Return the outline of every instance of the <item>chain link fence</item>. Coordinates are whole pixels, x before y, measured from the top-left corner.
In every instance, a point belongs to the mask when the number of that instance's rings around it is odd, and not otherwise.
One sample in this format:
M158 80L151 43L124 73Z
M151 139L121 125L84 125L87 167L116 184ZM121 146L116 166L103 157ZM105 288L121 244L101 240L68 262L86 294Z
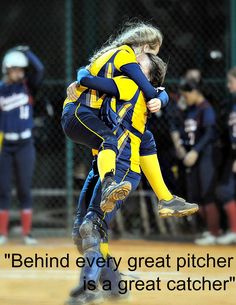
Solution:
M37 95L35 105L35 141L37 152L37 159L33 185L34 209L34 229L41 229L41 233L49 234L47 229L51 229L52 234L63 234L70 231L77 198L84 179L90 166L91 158L90 152L85 148L66 141L60 126L60 117L67 84L75 78L77 68L86 64L89 56L108 39L110 35L115 33L125 21L135 17L151 22L160 27L164 34L164 42L159 55L168 63L168 70L166 84L168 91L175 95L180 77L190 68L197 68L201 70L205 82L213 97L214 106L217 110L226 93L225 86L225 74L231 63L232 53L231 37L234 24L232 20L232 5L235 1L224 0L220 1L202 0L197 1L155 0L53 0L49 1L41 0L36 1L26 0L19 1L13 0L2 0L0 5L1 9L0 23L1 35L0 54L1 58L8 49L17 45L28 45L37 54L44 64L46 72L43 84ZM170 233L182 232L188 220L177 220L178 230L173 229L174 222L160 222L153 207L157 200L148 192L140 192L130 198L123 212L119 212L113 232L123 233L129 231L133 235L145 234L147 236L153 232ZM151 120L149 126L154 134L158 144L158 153L168 186L175 192L179 194L184 194L183 184L177 183L176 178L178 167L171 140L165 112L162 112L158 118L154 116ZM135 196L139 198L140 210L133 214L133 208L137 201ZM129 230L124 224L132 218ZM144 189L149 189L144 180ZM14 208L18 204L14 199ZM17 220L17 212L13 212L15 216Z

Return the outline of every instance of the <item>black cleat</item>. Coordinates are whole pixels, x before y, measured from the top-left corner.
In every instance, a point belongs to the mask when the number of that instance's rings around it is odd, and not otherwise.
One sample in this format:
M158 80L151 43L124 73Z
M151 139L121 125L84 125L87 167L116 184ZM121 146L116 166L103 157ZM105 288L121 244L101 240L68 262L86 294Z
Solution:
M158 208L159 216L162 218L172 217L173 216L178 217L182 217L191 215L195 213L199 210L199 206L197 204L193 203L189 203L179 197L175 196L169 201L161 200L159 203Z
M132 188L132 187L131 183L127 181L123 181L119 183L116 183L114 179L114 175L113 174L105 177L102 183L102 194L100 207L103 212L110 212L114 209L116 201L120 200L124 200L129 194Z

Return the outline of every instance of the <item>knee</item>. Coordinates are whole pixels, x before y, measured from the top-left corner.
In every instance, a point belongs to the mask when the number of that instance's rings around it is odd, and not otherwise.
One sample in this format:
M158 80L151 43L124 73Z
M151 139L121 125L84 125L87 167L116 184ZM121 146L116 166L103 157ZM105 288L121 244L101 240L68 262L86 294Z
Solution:
M226 203L233 199L234 197L234 191L232 187L232 189L226 185L221 185L217 187L216 192L216 196L217 200L221 202L222 203Z
M3 210L8 210L10 205L10 191L4 190L0 190L0 209Z
M30 189L28 190L21 190L18 195L19 196L19 200L21 204L21 208L24 209L31 209L32 207L32 201Z
M111 134L107 136L106 136L104 141L101 145L101 148L106 149L111 149L116 152L117 155L118 151L118 141L115 135Z

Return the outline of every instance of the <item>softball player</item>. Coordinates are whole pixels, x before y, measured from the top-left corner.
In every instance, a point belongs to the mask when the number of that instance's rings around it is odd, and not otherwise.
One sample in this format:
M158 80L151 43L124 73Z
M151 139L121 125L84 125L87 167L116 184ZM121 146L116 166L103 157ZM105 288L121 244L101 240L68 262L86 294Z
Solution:
M125 176L127 180L132 183L132 189L135 190L139 184L141 176L139 165L139 149L141 140L143 144L143 132L145 135L144 147L148 146L147 141L150 147L150 133L144 133L147 118L146 113L146 104L143 95L137 85L131 80L126 77L117 77L113 79L116 85L119 95L122 100L118 101L109 97L105 98L101 111L101 117L111 129L118 138L118 142L119 154L117 160L117 167L115 177L117 181L122 181ZM111 221L122 202L118 201L112 212L104 214L100 208L101 196L101 183L99 177L96 159L93 163L93 168L87 178L80 196L78 206L78 211L73 230L73 235L74 241L81 253L88 258L96 258L103 257L108 258L108 247L107 230ZM86 304L104 298L100 291L91 292L88 290L84 291L84 280L88 281L93 280L97 285L105 280L109 280L112 284L111 289L106 297L118 299L120 295L118 291L118 283L120 279L119 271L114 272L111 268L97 268L95 265L91 267L87 265L81 272L79 285L71 291L67 305L73 305ZM152 146L153 151L149 148L149 153L156 154L155 143L153 139ZM112 80L101 79L105 82L107 88L111 87L110 83ZM101 86L101 80L95 78L99 83ZM117 96L116 92L112 92L114 96ZM85 222L82 221L85 216ZM142 57L149 57L147 55Z
M182 135L182 144L187 152L183 160L183 162L186 167L186 177L188 200L192 200L202 203L201 210L205 218L207 226L210 233L201 238L196 240L196 244L202 245L209 244L215 244L220 231L219 222L219 213L215 201L215 173L213 157L214 148L213 145L216 137L215 126L215 114L213 109L204 96L199 84L194 81L183 80L180 86L180 90L185 99L188 106L185 114L184 131Z
M227 103L226 110L227 108L227 116L224 121L226 126L225 127L226 132L224 135L224 140L226 148L224 151L224 157L221 174L221 179L217 194L221 202L224 203L224 207L227 217L229 227L229 231L217 239L217 243L227 245L225 244L229 244L236 243L236 201L235 203L236 195L236 68L232 68L228 73L227 77L228 79L227 85L230 93L231 93L231 99Z
M127 196L131 189L130 183L123 181L117 185L114 179L116 164L116 157L118 153L117 144L117 139L110 129L103 124L98 116L100 107L103 101L103 96L100 92L83 87L79 87L79 95L77 95L76 86L80 83L78 78L78 82L73 84L68 91L69 101L75 99L78 106L75 112L77 131L76 136L70 138L74 141L86 145L90 148L94 148L99 150L98 157L98 168L103 187L101 206L104 211L109 211L114 204L115 200L123 199ZM161 92L161 96L150 84L137 63L136 56L141 55L146 52L157 54L162 43L162 34L158 29L148 24L138 23L128 29L116 38L107 46L101 48L91 59L91 63L89 69L92 75L109 78L125 74L135 81L143 92L147 100L150 100L150 107L152 111L156 111L160 109L161 103L165 104L169 101L166 92Z
M145 126L146 107L145 102L136 85L134 87L132 81L124 77L113 78L119 91L119 96L124 101L116 101L112 98L105 99L101 111L101 117L106 123L115 133L119 140L119 153L117 163L116 178L118 182L125 178L132 183L132 189L135 190L140 182L140 158L150 155L156 155L156 149L155 142L151 133L147 131L143 133ZM96 167L96 162L94 161L93 168L86 181L82 190L78 205L78 211L73 230L73 236L75 243L80 251L83 250L86 257L90 258L107 257L108 251L107 230L111 221L115 214L116 210L120 208L122 201L117 202L115 208L111 213L104 214L101 210L99 204L101 200L101 185ZM119 297L117 283L120 277L118 272L112 272L112 270L104 270L99 268L86 266L81 275L79 285L71 293L71 298L67 304L81 304L82 300L85 304L93 299L96 300L100 297L100 292L92 293L88 292L84 292L83 285L84 275L87 281L93 279L97 285L99 280L103 280L112 277L112 287L111 292L107 295L110 297ZM130 109L123 117L124 106L129 106L129 103L134 103L134 107ZM95 82L100 83L100 79L92 77L89 81L90 83ZM112 80L104 80L107 88ZM139 129L143 125L142 129L136 130L140 122ZM131 92L126 91L127 85ZM85 219L82 225L81 224L85 215ZM81 235L83 239L83 248L81 242L82 242ZM115 91L112 95L117 96ZM93 239L93 244L90 243Z
M28 47L18 47L8 51L3 59L2 66L3 79L0 85L0 144L1 148L0 157L0 244L6 243L8 234L10 199L12 186L11 182L13 171L16 178L16 183L18 198L21 205L21 216L23 236L25 244L35 244L36 240L30 235L32 224L32 200L30 191L33 172L35 159L35 151L32 137L33 119L33 95L42 81L44 69L42 64L36 55L30 51ZM26 70L31 63L34 70L33 74L29 74Z

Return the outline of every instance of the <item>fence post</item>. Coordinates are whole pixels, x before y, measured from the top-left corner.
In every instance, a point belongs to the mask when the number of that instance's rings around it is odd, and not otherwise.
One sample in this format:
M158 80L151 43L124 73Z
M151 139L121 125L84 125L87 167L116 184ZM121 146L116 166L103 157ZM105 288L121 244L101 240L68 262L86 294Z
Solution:
M231 66L236 66L236 0L230 0L230 24L231 30L230 28L231 40Z
M66 87L73 79L73 31L72 27L73 23L73 0L65 0L65 46L66 44L65 53L65 65ZM72 225L73 209L73 143L67 139L66 142L66 195L67 217L67 231L70 235Z

